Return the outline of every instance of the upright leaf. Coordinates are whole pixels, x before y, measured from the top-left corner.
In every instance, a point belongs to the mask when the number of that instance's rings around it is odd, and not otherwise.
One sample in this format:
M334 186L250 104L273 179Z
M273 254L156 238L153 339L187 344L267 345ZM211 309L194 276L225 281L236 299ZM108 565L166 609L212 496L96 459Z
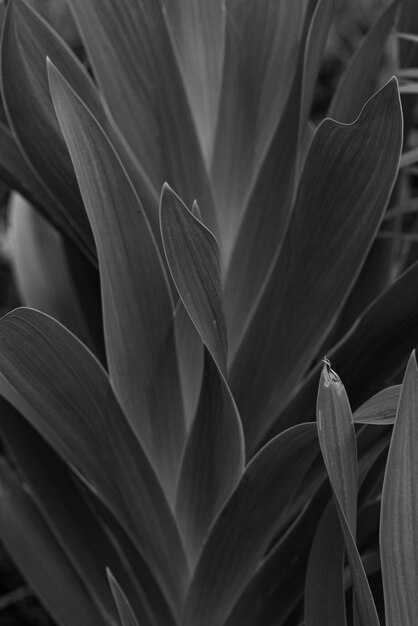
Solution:
M187 208L180 199L166 184L161 195L160 212L161 231L165 253L170 271L183 303L205 344L221 371L225 374L227 357L227 333L223 306L222 285L218 244L212 233Z
M418 582L418 561L416 549L418 538L418 494L416 480L418 469L418 453L417 449L418 433L418 371L414 351L409 360L402 387L386 467L382 494L380 528L380 545L386 621L387 626L394 626L400 624L413 624L418 611L418 599L416 593Z
M108 569L108 576L110 585L115 602L118 608L118 610L121 620L123 626L139 626L131 606L124 593L110 571Z
M225 57L219 109L219 116L212 162L212 177L218 217L220 224L220 240L223 262L228 263L238 225L242 217L246 197L284 110L290 91L296 67L294 61L297 56L302 33L306 1L286 2L271 0L261 0L256 3L238 0L229 0L225 3L226 25Z
M209 353L205 350L205 362L201 393L196 415L183 457L179 479L176 501L176 514L183 532L184 541L192 566L196 561L204 538L215 517L240 480L244 466L245 457L243 433L239 415L234 400L224 379Z
M249 450L254 450L283 407L325 339L359 272L381 221L397 172L402 141L402 117L396 80L392 80L367 103L359 119L352 125L342 125L328 119L323 122L316 132L300 181L296 202L282 248L265 282L265 287L231 366L230 385L242 416ZM248 359L255 359L259 366L254 369L248 368Z
M183 622L187 626L198 623L202 626L214 626L222 623L230 612L244 587L254 573L273 537L284 509L303 479L317 452L315 444L315 425L305 424L289 430L268 443L248 465L238 486L229 499L211 529L198 562L188 593Z
M30 309L18 309L0 320L0 393L22 414L59 454L84 480L113 512L143 556L175 613L183 593L188 573L178 530L159 482L144 451L122 413L106 373L90 352L65 328L48 316Z
M213 0L209 3L205 0L175 0L165 4L165 12L177 57L180 65L187 94L206 162L210 163L216 126L221 85L225 43L225 12L223 0Z
M0 462L0 536L7 546L15 562L53 617L60 626L73 626L75 621L79 626L103 626L103 619L91 600L87 591L32 500L3 458Z
M55 68L50 64L51 91L59 120L72 158L87 211L91 221L98 252L101 281L105 339L110 375L118 397L129 420L148 452L168 493L172 496L185 430L177 362L171 297L166 275L156 243L141 204L125 171L107 136L94 117Z
M356 534L358 474L356 440L353 421L349 402L343 385L339 377L326 362L323 367L318 391L317 412L318 436L322 454L330 481L335 503L343 534L354 585L355 595L353 606L354 611L358 613L359 623L371 626L380 626L373 598L355 541Z
M70 4L77 22L95 74L112 117L128 142L138 161L143 167L156 197L165 181L176 188L189 207L196 198L202 209L205 221L213 231L217 233L217 224L205 165L189 104L168 32L162 3L154 0L94 0L87 2L83 0L70 0ZM158 203L153 209L158 220Z

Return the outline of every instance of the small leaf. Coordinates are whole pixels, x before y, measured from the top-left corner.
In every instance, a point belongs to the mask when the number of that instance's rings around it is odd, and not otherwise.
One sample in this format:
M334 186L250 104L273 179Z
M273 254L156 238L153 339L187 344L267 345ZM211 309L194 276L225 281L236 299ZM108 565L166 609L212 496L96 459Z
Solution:
M74 622L79 626L103 626L103 619L91 600L90 596L37 508L12 471L2 458L0 464L0 536L6 545L16 564L57 623L61 626L74 626Z
M317 453L315 425L305 424L289 430L268 443L254 458L247 467L239 484L227 502L211 529L198 562L188 594L183 622L187 626L195 625L206 626L223 623L242 591L253 575L272 539L279 524L285 508L303 480Z
M120 587L118 583L113 576L110 570L107 571L109 582L112 592L121 620L123 626L139 626L130 604L124 593Z
M239 414L226 382L209 353L205 351L204 372L200 397L196 415L183 457L180 473L176 501L176 514L182 531L191 566L195 563L203 541L209 528L219 511L239 482L244 468L245 455L243 434Z
M383 216L397 173L402 140L402 117L396 80L392 80L366 104L357 122L352 125L342 125L328 119L317 129L301 178L295 205L283 245L277 259L265 280L265 287L231 366L230 385L242 417L249 452L255 450L300 381L313 358L324 342L359 273ZM257 361L257 368L248 368L249 359Z
M107 136L95 118L54 66L50 63L49 68L52 95L61 127L73 161L81 191L93 230L98 253L101 279L105 341L111 380L125 413L151 458L169 496L173 496L177 471L185 435L185 429L176 352L171 294L164 267L146 215L122 164Z
M387 626L397 626L401 624L414 624L418 610L418 599L416 593L418 582L418 560L416 550L418 539L418 520L417 509L418 495L416 479L418 471L418 424L417 420L418 408L418 371L414 351L409 360L402 386L386 467L382 493L380 531L380 545L386 621Z
M169 268L175 284L185 307L205 344L221 371L225 374L227 355L227 340L222 291L218 244L214 236L187 208L180 199L166 184L163 188L160 205L160 216L162 239Z

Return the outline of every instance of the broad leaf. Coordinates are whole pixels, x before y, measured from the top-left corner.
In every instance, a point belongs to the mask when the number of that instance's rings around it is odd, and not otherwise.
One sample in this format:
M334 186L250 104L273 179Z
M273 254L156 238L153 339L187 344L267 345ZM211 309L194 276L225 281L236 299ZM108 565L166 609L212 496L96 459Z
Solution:
M98 253L101 281L105 340L111 380L125 413L149 454L168 493L172 496L185 430L176 352L171 295L161 257L144 211L124 168L108 138L94 117L55 68L51 64L49 71L54 105L73 161L81 191L93 230Z
M44 20L40 17L22 0L17 0L8 4L2 38L1 63L3 96L9 121L15 134L17 140L33 169L55 204L55 209L72 238L93 259L95 255L93 241L90 227L80 194L71 161L59 128L50 96L46 70L46 56L52 52L54 60L64 73L71 72L72 63L77 63L64 44Z
M175 611L183 591L187 574L185 559L177 528L162 489L146 455L121 411L106 373L88 350L73 335L57 322L45 315L30 309L18 309L0 320L0 392L42 435L58 453L88 484L114 513L139 549Z
M117 2L110 0L70 0L70 4L77 22L96 77L112 116L144 170L157 199L162 185L166 181L177 190L189 207L195 198L199 201L206 223L216 234L217 226L207 174L194 123L168 31L162 3L154 0L121 0ZM154 206L155 218L158 219L158 202Z
M109 582L116 605L122 622L122 626L139 626L128 600L119 585L115 578L113 577L112 573L108 569L108 576Z
M212 233L191 213L180 199L166 184L163 188L160 204L160 215L161 231L165 253L172 277L184 305L205 344L221 371L225 374L227 357L227 339L222 290L218 243Z
M328 111L328 116L344 123L352 123L360 113L363 106L367 99L371 97L378 85L377 80L387 39L393 27L400 0L394 0L371 27L349 64L335 92Z
M227 0L225 8L226 14L226 32L225 57L218 123L212 163L212 177L217 211L220 224L220 242L223 261L225 265L229 259L238 225L242 217L246 198L284 110L291 87L296 68L294 60L297 56L301 38L306 4L305 0L296 2L278 2L274 0L261 0L255 3L238 0Z
M242 416L248 449L253 452L284 406L321 346L359 273L384 213L397 172L402 141L402 118L396 81L392 80L367 103L359 119L352 125L342 125L328 119L323 122L316 132L301 178L295 206L282 248L266 280L266 284L231 367L230 385ZM257 362L257 368L248 368L249 359Z
M215 517L240 480L244 468L245 454L242 428L238 412L226 382L209 353L205 349L205 362L201 393L196 415L185 450L182 462L176 499L176 515L183 533L184 541L192 566L196 561L204 538Z
M298 488L317 453L315 427L312 423L290 429L267 444L249 464L238 486L224 507L211 530L200 557L188 594L183 621L186 626L198 623L202 626L213 626L222 623L231 610L244 587L253 574L271 541L278 526L280 517L289 500Z
M410 352L418 342L418 311L416 305L416 295L418 287L418 263L415 263L395 281L389 289L371 304L344 338L331 350L327 349L328 355L344 380L353 408L356 409L370 398L370 394L377 393L384 387L399 382L401 376L400 371L404 369ZM269 437L286 428L302 421L311 421L313 417L312 407L315 403L320 365L311 370L292 401L275 423L269 433Z
M102 616L94 605L88 593L33 501L4 460L0 460L0 536L7 546L16 564L56 621L61 626L73 626L75 622L80 626L103 626L104 622Z
M418 582L418 561L416 549L418 538L418 519L417 512L418 494L416 480L418 469L418 452L417 448L418 434L418 372L415 353L411 354L402 386L385 473L382 495L380 531L380 545L386 621L387 626L394 626L400 624L413 624L418 611L418 599L416 593Z
M210 163L216 126L222 77L225 43L225 25L226 13L223 0L197 0L175 0L165 4L165 13L182 74L191 109L206 162Z

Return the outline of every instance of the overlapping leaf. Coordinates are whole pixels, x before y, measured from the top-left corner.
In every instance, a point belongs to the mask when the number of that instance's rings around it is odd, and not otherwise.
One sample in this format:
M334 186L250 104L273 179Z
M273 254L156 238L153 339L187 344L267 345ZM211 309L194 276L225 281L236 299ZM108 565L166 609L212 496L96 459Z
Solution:
M74 621L81 626L104 626L103 618L91 600L87 591L32 500L8 465L1 459L0 464L0 536L7 545L17 565L60 626L73 626Z
M222 623L233 607L245 585L249 581L273 537L284 508L302 481L317 452L315 426L310 423L289 430L269 442L248 465L238 486L224 507L211 530L200 557L188 594L183 621L187 626L198 623L202 626L214 626Z
M387 626L394 626L400 624L413 624L418 611L418 599L415 591L418 583L418 561L416 549L418 538L418 495L416 479L418 468L417 442L418 438L418 370L414 352L410 358L403 382L388 456L382 493L380 532L380 543L386 622Z
M187 573L185 559L179 535L166 499L148 459L121 411L106 374L94 357L69 331L49 317L30 309L19 309L7 315L0 321L0 393L8 399L42 435L68 464L82 476L112 510L141 552L175 612L183 592Z
M179 479L176 501L177 518L183 531L184 542L192 565L196 561L204 538L215 517L240 480L244 467L245 453L241 422L234 401L222 375L218 369L209 353L205 350L205 362L201 393L196 415L183 457Z
M111 114L144 170L157 198L162 185L166 181L177 190L189 206L195 198L199 201L205 221L213 231L217 233L217 225L205 166L189 105L163 13L162 3L151 0L122 0L116 3L111 0L69 0L97 79ZM158 220L158 207L155 203L154 210Z
M283 407L325 338L360 270L383 215L397 172L402 141L402 119L396 81L392 80L368 102L357 122L352 125L342 125L326 119L317 131L302 174L295 206L283 246L266 282L265 288L231 367L230 384L243 419L249 449L253 451ZM258 368L248 368L249 359L256 359Z
M142 206L128 177L108 138L94 117L55 68L50 65L51 90L59 121L71 155L86 208L91 221L98 252L101 277L105 341L111 379L123 408L135 431L140 437L170 495L173 491L185 430L177 361L171 296L161 257Z

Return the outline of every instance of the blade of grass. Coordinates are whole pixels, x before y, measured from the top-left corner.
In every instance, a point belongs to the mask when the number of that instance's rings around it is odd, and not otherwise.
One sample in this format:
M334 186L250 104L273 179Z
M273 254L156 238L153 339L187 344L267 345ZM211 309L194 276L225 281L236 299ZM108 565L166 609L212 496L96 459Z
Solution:
M108 570L108 578L111 589L115 603L118 609L122 624L122 626L139 626L130 604L124 593L116 580L113 576L110 570Z

